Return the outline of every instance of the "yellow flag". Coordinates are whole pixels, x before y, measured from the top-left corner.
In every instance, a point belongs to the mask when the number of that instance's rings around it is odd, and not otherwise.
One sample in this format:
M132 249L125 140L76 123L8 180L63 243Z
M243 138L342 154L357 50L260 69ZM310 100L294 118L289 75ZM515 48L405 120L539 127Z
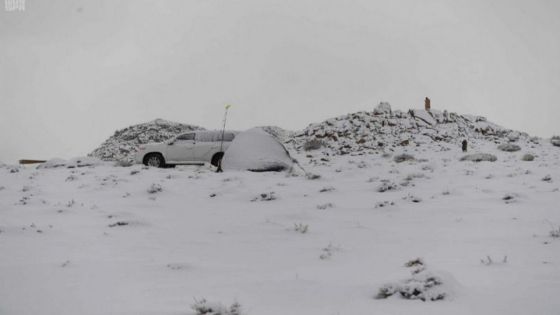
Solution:
M228 104L226 104L225 107L226 110L230 108L232 105Z

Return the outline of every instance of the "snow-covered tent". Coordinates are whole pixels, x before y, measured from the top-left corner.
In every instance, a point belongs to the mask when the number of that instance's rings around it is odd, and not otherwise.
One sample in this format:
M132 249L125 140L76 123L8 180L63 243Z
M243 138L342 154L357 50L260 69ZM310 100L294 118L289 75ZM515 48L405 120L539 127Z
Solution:
M222 162L222 166L224 170L246 170L259 172L291 170L294 163L288 152L282 144L275 138L261 128L253 128L238 134L225 152Z

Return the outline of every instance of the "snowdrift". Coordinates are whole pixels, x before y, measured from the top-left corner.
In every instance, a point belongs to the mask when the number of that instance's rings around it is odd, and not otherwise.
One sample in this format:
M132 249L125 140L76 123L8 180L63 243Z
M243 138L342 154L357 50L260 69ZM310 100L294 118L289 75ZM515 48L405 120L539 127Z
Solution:
M293 161L285 147L275 138L261 128L253 128L238 134L225 153L222 163L223 170L246 170L258 172L271 171L277 171L290 170L293 166Z

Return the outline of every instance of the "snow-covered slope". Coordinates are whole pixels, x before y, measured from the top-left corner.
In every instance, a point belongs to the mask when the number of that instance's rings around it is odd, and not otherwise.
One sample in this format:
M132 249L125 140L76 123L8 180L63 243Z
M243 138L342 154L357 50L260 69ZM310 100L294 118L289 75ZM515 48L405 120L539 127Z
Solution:
M294 152L306 170L321 177L288 176L284 173L214 172L207 167L147 168L140 165L119 168L110 163L74 168L21 168L14 172L0 167L0 314L88 315L93 314L196 314L206 306L240 304L242 315L408 314L557 315L560 303L556 296L560 287L560 149L549 142L538 144L517 143L522 147L518 152L499 151L494 143L475 138L470 151L491 153L498 158L495 162L460 162L463 153L452 143L443 151L437 141L402 149L415 158L399 163L389 154L330 156L327 164L313 163L323 157L322 151ZM528 151L535 155L535 161L521 161L521 156Z
M138 145L154 142L161 142L171 138L181 133L196 130L205 129L197 126L168 121L161 119L156 119L152 121L131 126L117 131L99 147L94 150L88 155L107 161L123 161L127 162L132 161L137 150Z

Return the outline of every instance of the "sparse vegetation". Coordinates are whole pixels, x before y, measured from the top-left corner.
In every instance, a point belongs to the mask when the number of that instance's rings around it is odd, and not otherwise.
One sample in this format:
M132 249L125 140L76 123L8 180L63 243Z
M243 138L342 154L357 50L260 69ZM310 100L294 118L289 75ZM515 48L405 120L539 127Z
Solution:
M323 204L317 205L317 209L321 210L325 210L329 208L333 208L335 206L331 203L327 203Z
M391 201L392 202L388 201L381 201L383 202L378 202L375 204L375 208L381 208L395 205L395 203Z
M311 173L307 173L306 176L307 179L312 180L316 180L321 178L321 175Z
M335 188L331 186L327 186L322 188L318 191L321 193L334 191L335 189Z
M306 234L308 232L309 226L305 224L301 223L295 223L294 226L294 231L295 231L302 234Z
M504 256L500 263L493 260L490 256L485 256L487 257L480 260L481 264L488 266L496 264L506 264L508 260L508 256Z
M334 252L340 250L340 248L336 247L331 243L328 243L330 244L326 247L322 249L322 252L320 256L318 257L322 260L326 260L331 258Z
M377 191L380 192L394 191L398 189L398 186L394 183L387 181L383 181L381 185L379 187L378 185Z
M269 192L271 193L262 193L258 196L251 199L252 202L257 201L269 201L276 200L277 198L274 192Z
M154 183L148 188L147 192L150 194L155 194L161 192L162 192L163 189L161 185Z
M118 221L114 223L108 225L108 227L111 227L126 226L130 224L127 222L122 221Z
M385 299L397 294L402 298L410 300L433 301L444 300L448 294L442 289L443 282L442 278L426 270L424 262L418 258L410 261L405 264L405 267L412 269L410 278L402 281L383 285L379 290L375 298L380 299Z
M516 202L517 195L512 193L507 193L509 194L504 195L504 197L502 197L502 200L505 201L506 204L510 204L511 203Z
M226 307L218 303L210 303L206 301L208 300L204 299L198 300L195 299L195 304L191 305L191 309L194 310L196 315L242 315L242 309L239 303L235 302L228 307Z

